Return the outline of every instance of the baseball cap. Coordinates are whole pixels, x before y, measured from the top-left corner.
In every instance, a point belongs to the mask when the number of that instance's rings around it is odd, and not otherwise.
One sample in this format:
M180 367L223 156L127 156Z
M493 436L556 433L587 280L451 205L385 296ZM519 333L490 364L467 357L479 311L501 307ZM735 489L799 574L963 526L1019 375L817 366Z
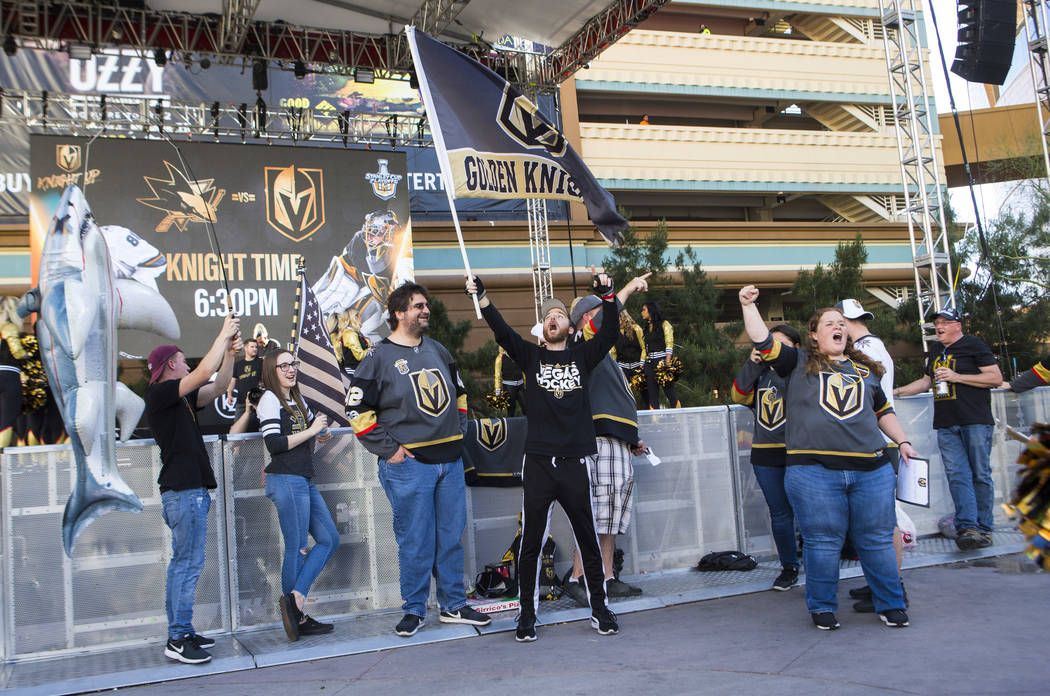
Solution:
M545 319L551 310L559 310L568 318L569 314L563 302L555 298L546 298L541 304L541 312L540 310L541 319Z
M575 299L572 305L570 315L570 320L573 327L577 326L584 315L588 312L600 306L602 302L600 298L594 295L586 295Z
M963 322L963 315L955 308L947 307L936 313L935 317L938 317L950 321Z
M835 309L839 310L846 319L874 319L874 315L870 312L865 310L860 302L855 299L850 298L840 301L835 305Z
M167 363L176 353L181 352L180 348L174 345L161 345L152 350L147 359L147 366L151 373L150 384L155 383L160 377Z

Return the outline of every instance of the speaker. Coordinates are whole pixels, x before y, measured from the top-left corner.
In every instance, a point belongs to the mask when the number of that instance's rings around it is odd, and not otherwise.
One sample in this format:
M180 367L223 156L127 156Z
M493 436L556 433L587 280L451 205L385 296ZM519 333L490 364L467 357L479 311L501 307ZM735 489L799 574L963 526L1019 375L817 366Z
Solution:
M951 71L971 82L1003 85L1011 66L1014 49L1017 15L1017 0L960 0L958 7L958 45Z
M254 59L252 66L252 88L256 91L266 91L268 88L268 66L267 61L260 59Z

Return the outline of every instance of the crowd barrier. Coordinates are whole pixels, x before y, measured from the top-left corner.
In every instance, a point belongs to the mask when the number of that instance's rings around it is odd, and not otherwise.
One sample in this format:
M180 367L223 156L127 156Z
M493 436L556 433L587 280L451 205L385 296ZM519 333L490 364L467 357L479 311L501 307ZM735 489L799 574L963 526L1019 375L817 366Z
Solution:
M75 473L69 446L7 448L0 456L0 585L3 591L0 625L0 658L9 661L104 649L165 637L164 589L170 542L155 481L160 469L159 451L151 441L135 441L116 447L120 471L145 505L141 514L111 513L94 522L81 536L71 559L62 552L61 517ZM636 458L635 506L630 532L617 543L624 551L626 576L689 567L710 550L741 549L765 560L775 557L765 504L750 467L751 411L735 405L639 413L642 436L663 461L655 467L644 458ZM265 498L260 471L269 458L258 434L205 439L218 480L209 517L206 563L198 587L194 618L197 632L231 632L278 625L282 543L273 505ZM377 479L375 458L360 447L349 430L334 430L332 439L317 449L316 482L334 517L342 539L338 550L313 587L311 615L329 617L386 609L396 612L400 604L396 544L393 537L390 506ZM478 570L499 560L515 535L521 492L514 488L468 488L465 583L471 584ZM1005 439L1006 425L1021 429L1050 420L1050 387L1019 395L993 392L993 409L997 423L992 458L998 503L1010 495L1020 443ZM938 519L953 510L931 425L932 399L927 395L897 400L897 412L914 446L931 460L931 508L906 507L921 535L936 533ZM558 543L557 566L561 573L571 564L572 543L567 522L560 510L552 517L551 532Z

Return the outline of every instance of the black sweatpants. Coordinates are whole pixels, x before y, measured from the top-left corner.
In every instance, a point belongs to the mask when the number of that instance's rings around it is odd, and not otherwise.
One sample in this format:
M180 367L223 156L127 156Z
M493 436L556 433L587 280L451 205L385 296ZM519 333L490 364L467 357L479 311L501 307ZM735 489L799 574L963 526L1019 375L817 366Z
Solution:
M538 603L537 589L541 548L547 535L552 504L556 501L562 506L571 524L577 547L580 551L584 570L584 583L589 595L592 612L607 606L604 569L591 506L590 483L587 459L569 458L552 458L525 454L522 477L523 491L522 538L518 562L519 595L522 613L535 617Z
M507 417L515 417L516 406L520 406L522 416L526 415L526 411L524 389L523 385L503 386L503 388L509 399L509 404L507 408Z
M659 359L647 360L644 367L644 372L646 380L646 396L648 403L650 409L659 409L659 394L660 386L657 380L655 368L664 358ZM668 399L670 408L676 408L679 402L673 382L663 388Z

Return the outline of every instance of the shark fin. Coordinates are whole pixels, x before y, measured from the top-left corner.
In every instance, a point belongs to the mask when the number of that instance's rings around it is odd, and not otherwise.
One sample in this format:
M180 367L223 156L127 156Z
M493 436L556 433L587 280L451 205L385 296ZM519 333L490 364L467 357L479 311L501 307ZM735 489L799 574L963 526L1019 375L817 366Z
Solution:
M81 385L72 392L69 405L69 414L73 415L75 432L81 443L86 455L90 455L96 444L96 436L102 423L105 385L101 382L95 381Z
M138 329L148 331L173 341L179 339L180 335L179 323L172 308L161 294L143 283L130 279L116 279L115 286L117 295L118 329Z
M17 311L20 317L24 318L35 312L39 312L41 307L40 296L40 292L38 287L34 287L23 295L18 304Z
M69 344L65 347L74 360L80 356L96 322L99 308L97 295L89 291L88 286L80 281L72 279L67 279L64 284L64 296L66 307L66 317L69 328L68 332Z
M145 408L145 402L122 382L116 381L116 399L115 406L116 418L120 428L120 441L125 442L129 439L138 423Z

